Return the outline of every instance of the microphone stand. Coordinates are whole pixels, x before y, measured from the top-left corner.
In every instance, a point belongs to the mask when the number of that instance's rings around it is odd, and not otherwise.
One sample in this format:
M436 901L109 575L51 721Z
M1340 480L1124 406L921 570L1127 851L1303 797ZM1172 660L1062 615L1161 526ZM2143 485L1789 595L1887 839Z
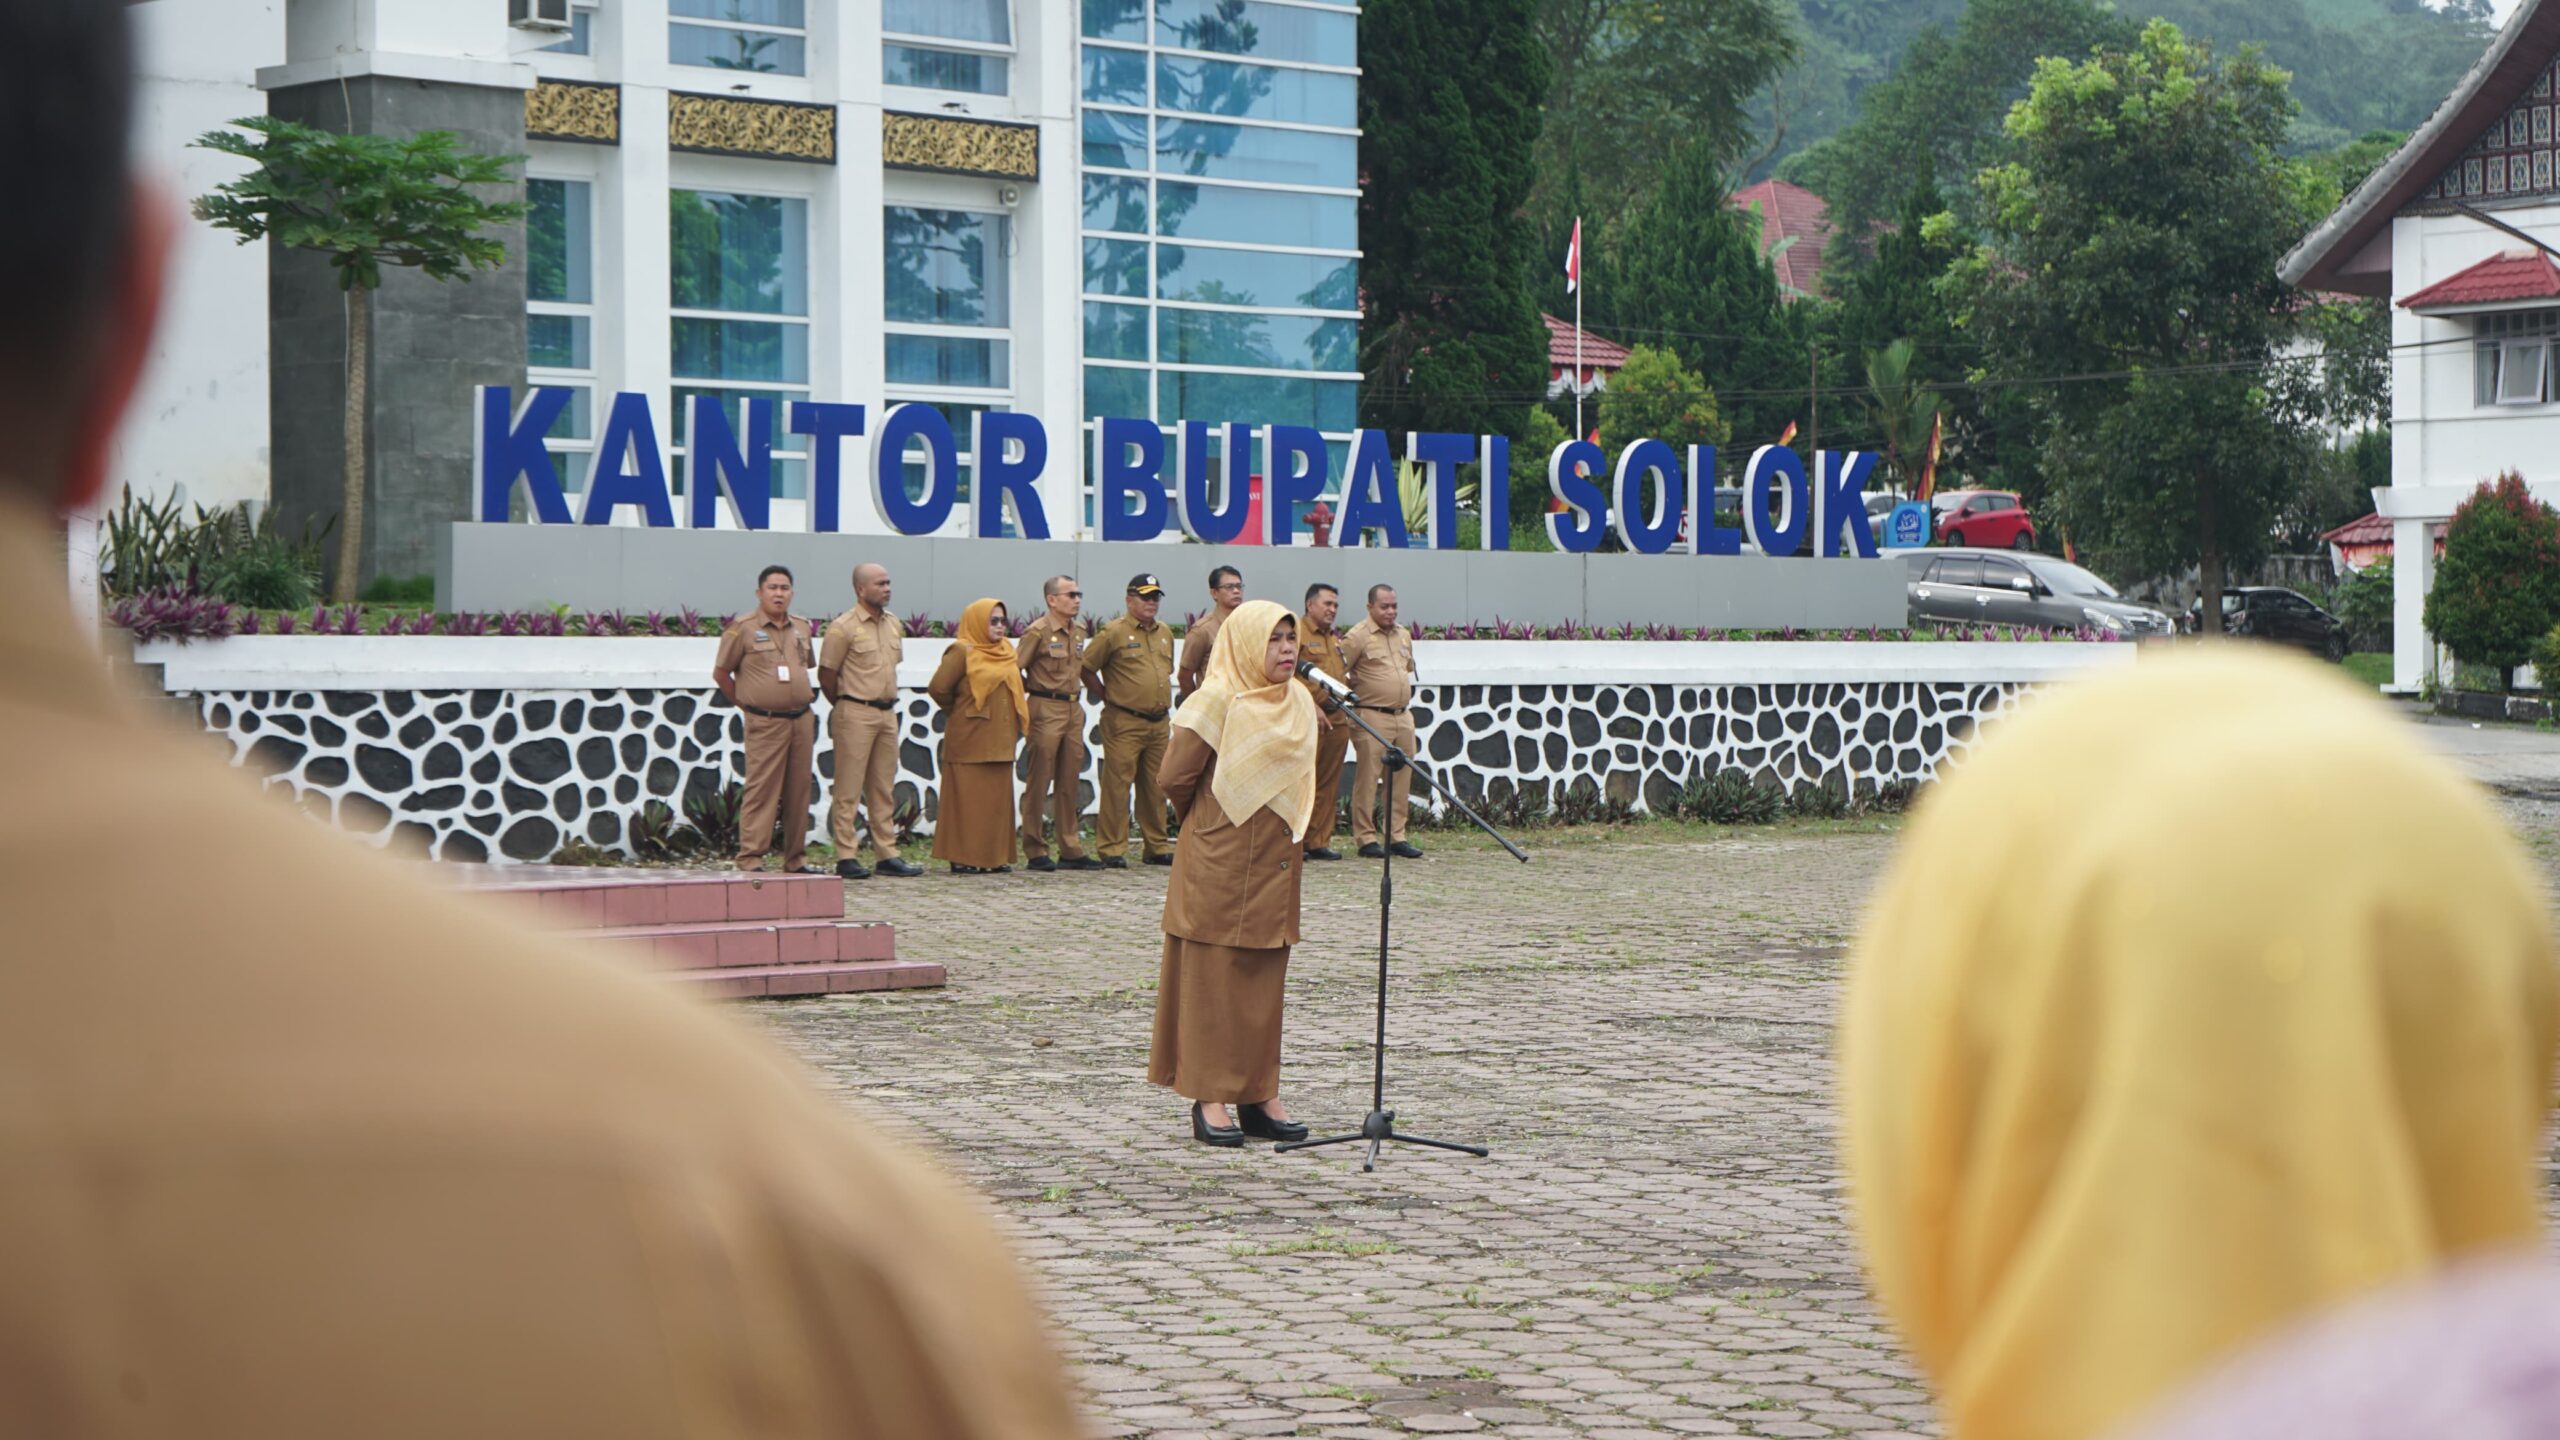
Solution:
M1385 1064L1393 892L1392 871L1394 856L1392 846L1382 846L1375 1040L1373 1050L1373 1106L1356 1133L1278 1143L1274 1151L1291 1151L1367 1141L1368 1147L1362 1171L1373 1173L1383 1144L1396 1143L1458 1152L1485 1158L1490 1153L1486 1147L1398 1133L1394 1126L1395 1112L1385 1107ZM1525 865L1531 857L1477 814L1427 770L1383 736L1358 715L1356 694L1346 691L1336 699L1337 709L1383 748L1385 774L1409 768L1426 786ZM1381 836L1393 834L1388 812L1392 787L1383 785L1375 799L1379 808Z

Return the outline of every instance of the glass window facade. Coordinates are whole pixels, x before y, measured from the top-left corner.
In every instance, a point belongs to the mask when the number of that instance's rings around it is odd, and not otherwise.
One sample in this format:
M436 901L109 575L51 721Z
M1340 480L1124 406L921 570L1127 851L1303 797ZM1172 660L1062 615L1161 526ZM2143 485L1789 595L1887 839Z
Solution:
M776 402L768 434L776 444L775 497L799 498L807 495L805 441L779 428L789 401L810 399L808 201L804 198L676 189L670 192L671 373L674 379L672 433L679 454L686 445L690 405L695 394L713 395L721 401L743 446L746 400L760 398Z
M1001 95L1009 92L1011 62L1007 52L1013 44L1008 0L888 0L882 13L884 80L887 84L968 93Z
M595 433L593 415L597 376L593 339L595 293L592 186L584 181L535 177L527 180L528 349L527 385L572 389L572 402L547 435L548 445L565 488L573 493L583 490L591 463Z
M668 0L670 64L734 71L799 76L807 74L807 0Z
M1327 433L1338 456L1356 423L1359 367L1357 6L1346 0L1079 0L1084 416L1311 425Z

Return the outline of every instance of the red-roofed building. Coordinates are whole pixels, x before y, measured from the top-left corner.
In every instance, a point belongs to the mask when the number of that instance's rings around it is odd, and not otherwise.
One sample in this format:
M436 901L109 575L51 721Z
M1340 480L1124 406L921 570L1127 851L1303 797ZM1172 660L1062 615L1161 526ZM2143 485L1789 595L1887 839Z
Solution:
M1769 255L1784 297L1790 301L1817 295L1825 252L1833 235L1826 202L1812 191L1772 178L1736 192L1730 203L1737 209L1757 209L1760 218L1762 251Z
M2441 669L2422 616L2434 569L2434 536L2483 481L2517 470L2538 499L2560 505L2560 247L2560 0L2522 0L2473 68L2426 122L2285 259L2283 279L2304 293L2339 292L2391 300L2392 483L2374 490L2375 517L2344 528L2332 545L2373 553L2372 526L2389 526L2394 566L2395 648L2391 689L2410 693Z
M1629 349L1586 328L1580 333L1580 382L1574 379L1577 364L1575 329L1570 321L1542 314L1549 336L1550 383L1547 393L1550 399L1565 398L1577 390L1588 399L1606 389L1606 378L1622 368L1629 357Z
M2360 571L2377 561L2391 559L2394 547L2393 522L2377 514L2369 514L2325 533L2320 538L2330 548L2333 565L2341 571Z

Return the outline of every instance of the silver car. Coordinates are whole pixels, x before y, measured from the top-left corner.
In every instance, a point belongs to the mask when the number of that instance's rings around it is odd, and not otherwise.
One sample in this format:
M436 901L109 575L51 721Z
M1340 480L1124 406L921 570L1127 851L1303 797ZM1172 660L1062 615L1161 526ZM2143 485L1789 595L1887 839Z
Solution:
M1908 551L1908 613L1912 625L1931 623L1966 626L2026 626L2069 630L2085 626L2128 639L2147 639L2174 635L2175 623L2165 612L2124 600L2112 586L2084 568L2057 558L2030 553L1970 548L1951 548Z

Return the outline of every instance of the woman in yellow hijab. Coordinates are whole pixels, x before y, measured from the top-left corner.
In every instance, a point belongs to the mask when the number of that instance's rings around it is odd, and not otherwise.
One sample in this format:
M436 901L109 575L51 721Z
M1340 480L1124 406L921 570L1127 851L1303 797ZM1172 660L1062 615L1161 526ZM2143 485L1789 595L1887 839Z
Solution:
M1294 618L1276 603L1255 600L1238 606L1219 627L1201 684L1176 713L1160 772L1160 783L1183 826L1162 916L1165 934L1148 1079L1194 1101L1190 1115L1195 1139L1216 1146L1241 1146L1246 1136L1289 1140L1306 1135L1278 1100L1283 995L1290 948L1299 940L1301 844L1314 811L1318 713L1308 691L1293 679L1298 643Z
M2348 1298L2501 1247L2531 1247L2541 1227L2537 1169L2551 1092L2555 1010L2552 942L2539 885L2486 800L2426 752L2406 721L2311 665L2228 652L2156 661L2046 694L1996 732L1917 814L1856 947L1841 1040L1846 1153L1858 1228L1877 1293L1929 1374L1956 1440L2084 1440L2132 1420L2235 1350Z
M945 714L939 804L932 855L948 861L955 875L1009 872L1015 847L1014 760L1027 725L1027 703L1005 608L997 599L979 599L965 608L959 628L927 689Z

